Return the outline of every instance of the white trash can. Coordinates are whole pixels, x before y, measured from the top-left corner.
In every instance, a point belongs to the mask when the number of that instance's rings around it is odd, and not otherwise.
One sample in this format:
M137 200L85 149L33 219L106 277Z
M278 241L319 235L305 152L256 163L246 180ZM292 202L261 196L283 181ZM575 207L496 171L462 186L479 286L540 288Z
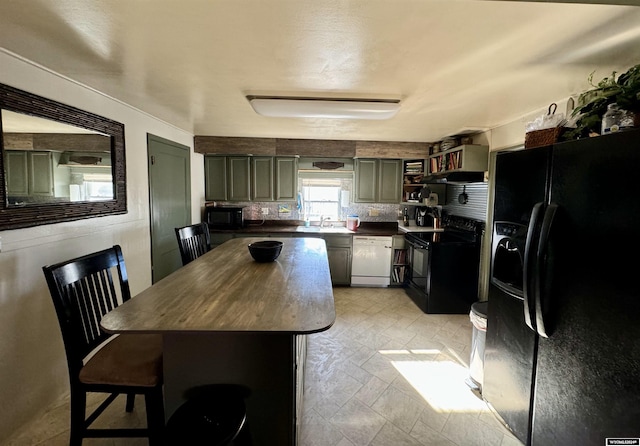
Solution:
M486 337L488 301L482 301L471 304L470 319L473 325L472 341L469 368L470 379L467 383L473 390L477 390L481 395L484 372L484 357Z

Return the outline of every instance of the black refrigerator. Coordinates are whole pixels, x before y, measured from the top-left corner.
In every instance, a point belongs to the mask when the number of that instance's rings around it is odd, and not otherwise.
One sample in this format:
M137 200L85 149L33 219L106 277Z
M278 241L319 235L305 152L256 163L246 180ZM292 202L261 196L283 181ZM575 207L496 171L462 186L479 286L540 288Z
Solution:
M640 131L630 131L538 148L496 154L491 269L482 396L503 421L524 444L533 446L631 444L615 442L619 439L640 439Z

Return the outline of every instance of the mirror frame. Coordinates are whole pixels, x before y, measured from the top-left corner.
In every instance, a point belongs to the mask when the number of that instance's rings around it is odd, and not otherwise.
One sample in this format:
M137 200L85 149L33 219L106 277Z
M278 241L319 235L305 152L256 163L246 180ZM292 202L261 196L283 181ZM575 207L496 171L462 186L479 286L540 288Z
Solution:
M0 83L0 156L0 206L0 231L71 221L102 216L127 213L126 174L124 124L103 117L92 113L5 85ZM4 142L2 130L1 110L6 110L52 120L95 131L109 136L111 140L112 162L112 176L114 183L114 199L110 200L90 202L67 202L40 204L21 207L8 207L4 163Z

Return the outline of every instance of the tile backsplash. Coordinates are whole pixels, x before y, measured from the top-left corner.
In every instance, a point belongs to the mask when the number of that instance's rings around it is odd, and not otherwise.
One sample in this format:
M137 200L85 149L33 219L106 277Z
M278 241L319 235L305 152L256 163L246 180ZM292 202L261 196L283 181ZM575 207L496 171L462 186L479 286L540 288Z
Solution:
M268 213L265 218L267 220L297 220L302 221L304 218L297 209L296 203L268 202L217 202L221 205L245 206L244 213L244 218L248 220L259 220L263 219L262 210L264 208L268 209ZM362 222L384 222L395 221L400 218L399 211L403 208L397 204L377 203L357 203L351 202L349 206L342 208L342 221L346 220L346 215L357 215Z
M470 183L466 184L447 184L446 200L442 205L444 211L450 214L485 221L487 217L487 183ZM268 213L264 219L269 220L287 220L302 221L304 218L298 210L295 202L252 202L218 202L219 205L245 206L244 213L244 218L248 220L263 220L262 209L268 209ZM346 215L357 215L362 222L392 222L401 219L402 211L407 205L382 203L360 203L350 202L348 207L342 208L342 221L346 220ZM460 204L457 197L464 192L469 196L466 204ZM415 212L410 208L410 216Z

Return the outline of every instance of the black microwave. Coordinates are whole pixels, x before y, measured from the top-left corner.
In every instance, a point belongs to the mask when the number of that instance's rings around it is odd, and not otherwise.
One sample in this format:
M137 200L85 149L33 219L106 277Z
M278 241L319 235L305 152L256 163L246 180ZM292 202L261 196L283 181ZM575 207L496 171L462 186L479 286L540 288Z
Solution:
M222 206L207 206L205 209L205 219L210 229L238 229L244 227L243 207Z

